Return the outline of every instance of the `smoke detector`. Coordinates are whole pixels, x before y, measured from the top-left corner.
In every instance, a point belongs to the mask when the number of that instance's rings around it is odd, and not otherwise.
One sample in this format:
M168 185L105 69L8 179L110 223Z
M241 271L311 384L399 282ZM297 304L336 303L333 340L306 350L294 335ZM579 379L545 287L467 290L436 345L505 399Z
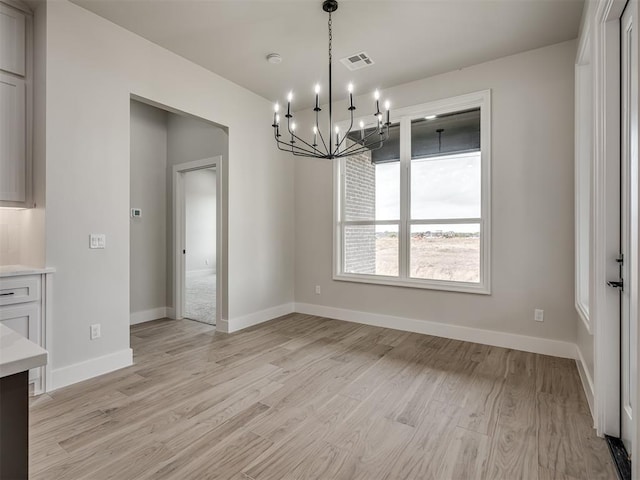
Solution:
M370 58L366 52L360 52L348 56L340 60L349 70L353 71L357 70L373 65L375 62Z
M282 62L282 58L280 54L276 53L271 53L266 56L267 61L272 64L279 64Z

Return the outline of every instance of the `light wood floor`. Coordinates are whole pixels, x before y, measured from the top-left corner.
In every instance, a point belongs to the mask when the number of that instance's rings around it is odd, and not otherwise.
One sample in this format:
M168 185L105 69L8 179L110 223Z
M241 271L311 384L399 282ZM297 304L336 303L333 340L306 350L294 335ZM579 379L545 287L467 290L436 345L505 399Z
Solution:
M197 322L161 320L135 326L130 330L135 366L38 397L31 405L31 479L255 479L508 479L616 479L604 441L596 437L574 361L302 315L294 314L233 334L223 334Z

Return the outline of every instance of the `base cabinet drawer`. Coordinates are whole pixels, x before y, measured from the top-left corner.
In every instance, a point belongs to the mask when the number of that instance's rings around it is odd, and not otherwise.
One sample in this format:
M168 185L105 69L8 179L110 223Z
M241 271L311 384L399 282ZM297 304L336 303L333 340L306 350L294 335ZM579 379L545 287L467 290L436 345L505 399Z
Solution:
M31 303L12 306L4 306L0 307L0 322L36 344L41 345L40 307L38 303ZM41 369L37 368L29 371L29 381L32 382L40 378Z
M40 284L41 280L39 275L31 275L29 276L21 276L0 278L0 306L36 301L40 300Z

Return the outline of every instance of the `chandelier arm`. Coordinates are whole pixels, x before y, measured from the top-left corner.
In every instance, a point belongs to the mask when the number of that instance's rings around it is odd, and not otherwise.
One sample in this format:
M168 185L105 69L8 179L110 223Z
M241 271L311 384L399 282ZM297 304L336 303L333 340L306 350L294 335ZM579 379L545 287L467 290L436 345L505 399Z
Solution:
M341 158L349 156L355 155L366 152L370 152L378 150L384 146L384 140L379 140L377 146L370 146L374 144L367 146L363 146L353 151L349 152L343 152L336 156L336 158Z
M292 131L291 133L293 137L293 138L301 142L307 146L308 147L314 150L317 150L317 148L307 142L303 139L294 133Z
M362 147L355 150L348 152L346 149L341 156L349 155L353 155L367 150L371 152L378 150L384 146L384 143L389 139L388 126L385 133L384 133L382 138L380 138L376 141L369 143L362 143L364 144L355 143L352 145L362 145ZM371 133L375 133L379 135L377 129ZM370 133L367 137L372 135Z
M346 148L342 153L343 154L347 153L354 154L355 145L359 145L366 149L369 149L369 146L380 142L380 140L374 142L368 143L367 141L371 136L375 135L379 135L379 130L375 127L371 132L367 134L364 138L359 141L354 141L354 143Z
M310 144L300 137L294 133L294 132L291 128L290 122L293 117L293 115L287 117L287 129L292 138L298 141L303 143L308 147L313 150L316 150L316 146L315 148L312 144ZM292 142L287 142L290 143Z
M306 153L311 156L315 156L318 154L311 151L298 146L289 142L283 141L276 138L277 143L280 150L296 154L297 150L298 151ZM287 148L281 148L281 145L285 146Z
M353 110L350 110L350 116L351 118L349 127L345 133L342 139L336 146L336 154L338 153L340 148L351 131L353 127Z
M290 119L294 117L292 115L289 117L287 117L287 129L292 138L298 141L303 143L307 146L312 149L314 149L313 145L310 144L300 137L294 133L294 132L291 128L290 123Z
M330 151L325 142L325 140L320 129L318 129L318 134L319 136L325 151L327 155L328 155Z

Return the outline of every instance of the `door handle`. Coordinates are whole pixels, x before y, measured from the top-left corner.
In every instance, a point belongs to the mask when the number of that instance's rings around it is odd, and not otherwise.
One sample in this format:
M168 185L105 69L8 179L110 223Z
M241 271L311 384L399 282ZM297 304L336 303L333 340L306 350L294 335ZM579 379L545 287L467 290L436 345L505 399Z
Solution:
M624 284L622 280L618 281L607 281L607 285L613 288L619 288L620 290L624 290L623 289Z
M0 294L0 296L11 296L15 294L15 292L10 292L8 293L4 293Z

